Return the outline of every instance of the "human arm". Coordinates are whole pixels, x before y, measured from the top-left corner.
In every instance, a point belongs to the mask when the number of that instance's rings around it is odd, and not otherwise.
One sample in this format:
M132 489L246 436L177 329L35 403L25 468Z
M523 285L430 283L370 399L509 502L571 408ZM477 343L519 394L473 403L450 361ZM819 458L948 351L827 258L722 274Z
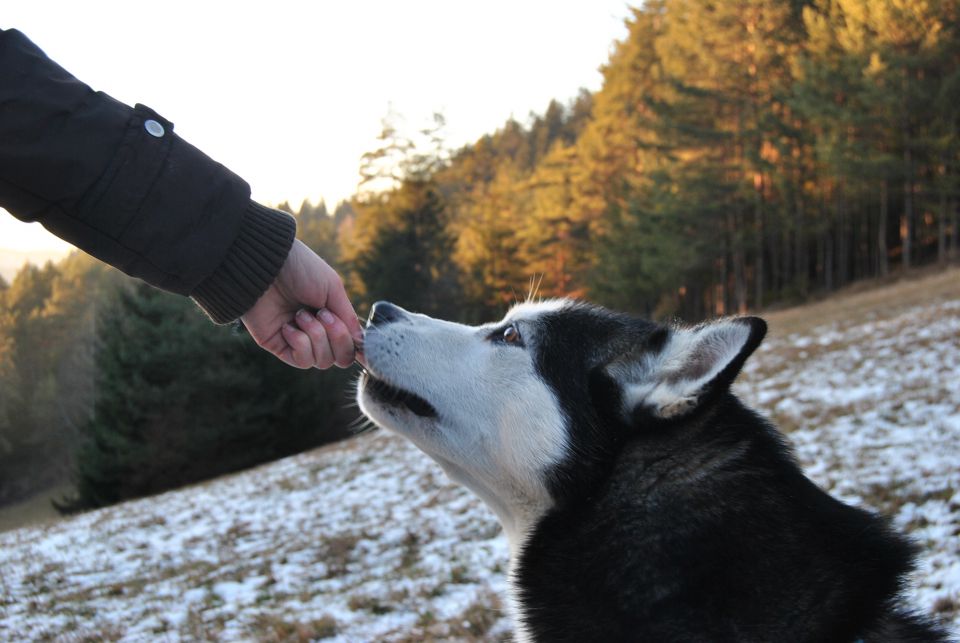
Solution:
M300 331L285 334L296 344L278 350L274 330L267 325L284 317L270 307L322 307L324 301L294 301L302 292L279 287L275 281L287 266L296 228L292 217L252 202L248 184L175 134L172 123L143 105L131 108L101 92L96 92L51 60L24 35L14 30L0 30L0 204L23 221L38 221L56 235L130 275L168 291L190 296L219 324L247 314L253 335L262 346L287 361L303 367L303 337L311 341L320 334ZM357 339L361 331L352 311L342 322ZM340 363L342 350L328 344Z

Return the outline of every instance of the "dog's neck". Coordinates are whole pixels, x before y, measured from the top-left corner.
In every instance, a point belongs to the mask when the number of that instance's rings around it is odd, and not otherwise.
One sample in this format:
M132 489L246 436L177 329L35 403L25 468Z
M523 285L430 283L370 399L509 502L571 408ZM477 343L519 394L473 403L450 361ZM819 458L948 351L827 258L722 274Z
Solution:
M496 490L488 483L472 475L459 465L432 455L452 480L464 486L479 497L493 511L501 525L507 538L511 556L511 560L515 560L523 544L536 524L554 505L545 487L542 493L531 497L530 491L511 490L509 485L499 484Z

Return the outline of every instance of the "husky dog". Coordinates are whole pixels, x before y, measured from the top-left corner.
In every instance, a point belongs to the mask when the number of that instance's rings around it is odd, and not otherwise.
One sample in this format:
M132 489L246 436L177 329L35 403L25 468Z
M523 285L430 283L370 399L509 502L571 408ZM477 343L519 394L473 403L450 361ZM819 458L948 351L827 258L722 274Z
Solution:
M404 435L440 464L450 477L474 491L496 513L507 535L511 553L511 600L520 639L541 641L865 641L941 641L945 635L900 604L900 592L913 558L912 547L879 517L833 499L805 477L781 434L731 394L730 385L766 332L766 322L756 317L729 318L691 328L665 326L568 300L519 304L499 323L470 327L411 313L383 301L373 306L363 345L367 366L357 386L361 410L377 424Z

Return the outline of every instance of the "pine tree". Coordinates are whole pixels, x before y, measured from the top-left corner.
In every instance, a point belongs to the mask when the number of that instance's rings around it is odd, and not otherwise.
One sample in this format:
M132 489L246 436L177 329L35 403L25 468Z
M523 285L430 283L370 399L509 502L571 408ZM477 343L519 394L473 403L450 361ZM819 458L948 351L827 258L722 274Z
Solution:
M703 230L722 229L732 276L733 303L736 310L744 311L750 302L761 307L767 287L768 230L779 224L780 205L772 174L781 155L781 143L785 130L782 96L789 83L788 52L798 37L798 23L794 8L789 2L762 0L719 4L702 0L675 0L664 3L669 16L663 34L655 43L672 90L658 107L657 121L661 139L668 145L673 159L673 172L683 183L679 188L691 202L703 204L724 203L721 220L702 219Z
M339 258L339 249L337 241L337 223L334 217L329 214L326 204L322 199L316 206L305 198L295 216L297 223L297 237L326 261L336 268Z
M68 511L104 505L215 476L306 448L344 435L343 399L345 382L340 374L290 369L256 347L248 337L211 324L190 301L140 284L121 291L99 320L95 408L93 418L83 427L83 440L76 459L76 495L59 506Z
M451 237L456 240L454 259L459 269L466 298L473 306L471 317L486 318L500 314L527 290L526 286L531 277L520 258L520 240L517 233L521 229L528 195L520 182L521 171L508 156L495 171L492 181L479 184L471 191L470 198L456 207Z
M353 256L348 265L363 284L367 305L379 299L388 299L400 305L414 310L437 315L449 315L456 296L453 290L456 286L455 272L450 260L452 242L446 233L444 204L436 187L432 180L422 181L407 178L388 198L357 206L357 224L373 220L378 222L375 234L364 251Z
M960 84L956 0L746 0L729 4L702 0L652 0L631 11L627 37L613 48L599 93L582 94L567 106L555 100L523 124L511 117L503 127L438 162L420 163L419 180L431 180L443 204L442 226L455 243L453 258L463 286L460 310L471 318L496 314L538 280L545 295L571 294L627 302L632 309L667 311L691 317L740 311L781 300L803 299L816 289L829 291L852 280L886 272L888 261L945 260L960 244L960 189L956 105ZM352 262L367 252L386 251L393 272L416 258L393 246L405 239L397 208L387 206L410 173L389 176L393 188L357 200L358 212L337 225L340 244ZM391 157L390 168L402 167L404 158L438 159L417 153L398 132L386 128L382 146L368 157L370 168ZM678 249L673 258L630 257L629 253L658 253L661 248ZM367 284L354 273L352 289L362 294Z
M691 277L691 266L699 263L696 258L698 248L684 233L684 225L673 213L665 214L652 209L659 200L648 192L641 201L630 201L623 210L613 203L605 217L609 231L599 240L595 249L601 259L591 273L591 296L598 302L616 309L653 317L672 317L681 312L681 298L687 294L685 284Z
M67 475L79 425L89 413L91 401L89 348L91 344L93 312L101 285L107 281L107 271L94 260L75 252L56 265L48 264L41 268L27 264L17 275L12 285L0 299L0 394L0 485L0 502L13 499L62 481Z
M839 281L850 264L872 263L880 274L886 273L891 223L899 241L899 254L904 267L915 262L917 238L918 209L945 197L950 185L945 175L949 149L957 144L949 126L953 110L938 111L937 97L944 87L944 75L955 38L945 18L950 14L947 3L936 5L924 2L885 0L824 0L803 11L808 37L800 62L801 76L793 100L815 126L818 140L817 153L822 166L821 186L827 186L838 217L837 254ZM850 261L847 248L857 248L847 233L859 223L859 228L875 230L876 261ZM930 190L935 196L924 201L921 185L928 174L944 174L940 189ZM900 190L899 226L889 214L893 208L891 194ZM867 214L857 218L857 201L869 201ZM949 116L940 120L939 112Z
M57 268L49 262L42 268L29 264L22 268L5 294L6 310L6 340L8 344L8 358L15 373L8 381L17 388L6 393L8 407L9 429L12 433L11 441L16 445L21 457L26 460L33 460L36 453L44 449L56 426L55 367L64 342L56 317L45 314L58 274Z
M577 149L557 141L552 149L538 165L526 184L529 198L529 212L514 226L518 243L517 259L521 262L527 273L537 277L539 295L546 297L568 296L581 297L587 292L587 274L593 264L593 257L589 244L589 221L574 205L574 186L578 166L574 159Z
M0 462L4 462L5 458L16 452L19 438L14 414L16 409L22 405L18 397L21 388L14 361L15 344L11 332L13 321L12 317L5 306L0 306ZM0 479L0 490L4 486L6 481ZM4 297L0 297L1 304Z

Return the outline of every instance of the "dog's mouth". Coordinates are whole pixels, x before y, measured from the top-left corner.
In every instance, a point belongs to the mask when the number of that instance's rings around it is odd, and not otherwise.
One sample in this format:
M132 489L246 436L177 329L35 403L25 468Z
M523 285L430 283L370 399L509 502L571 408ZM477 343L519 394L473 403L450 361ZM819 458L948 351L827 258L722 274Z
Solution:
M406 408L417 416L425 418L437 418L437 411L427 400L411 392L392 385L372 375L368 369L363 372L364 383L363 381L364 390L373 398L380 403L392 406L401 406Z

